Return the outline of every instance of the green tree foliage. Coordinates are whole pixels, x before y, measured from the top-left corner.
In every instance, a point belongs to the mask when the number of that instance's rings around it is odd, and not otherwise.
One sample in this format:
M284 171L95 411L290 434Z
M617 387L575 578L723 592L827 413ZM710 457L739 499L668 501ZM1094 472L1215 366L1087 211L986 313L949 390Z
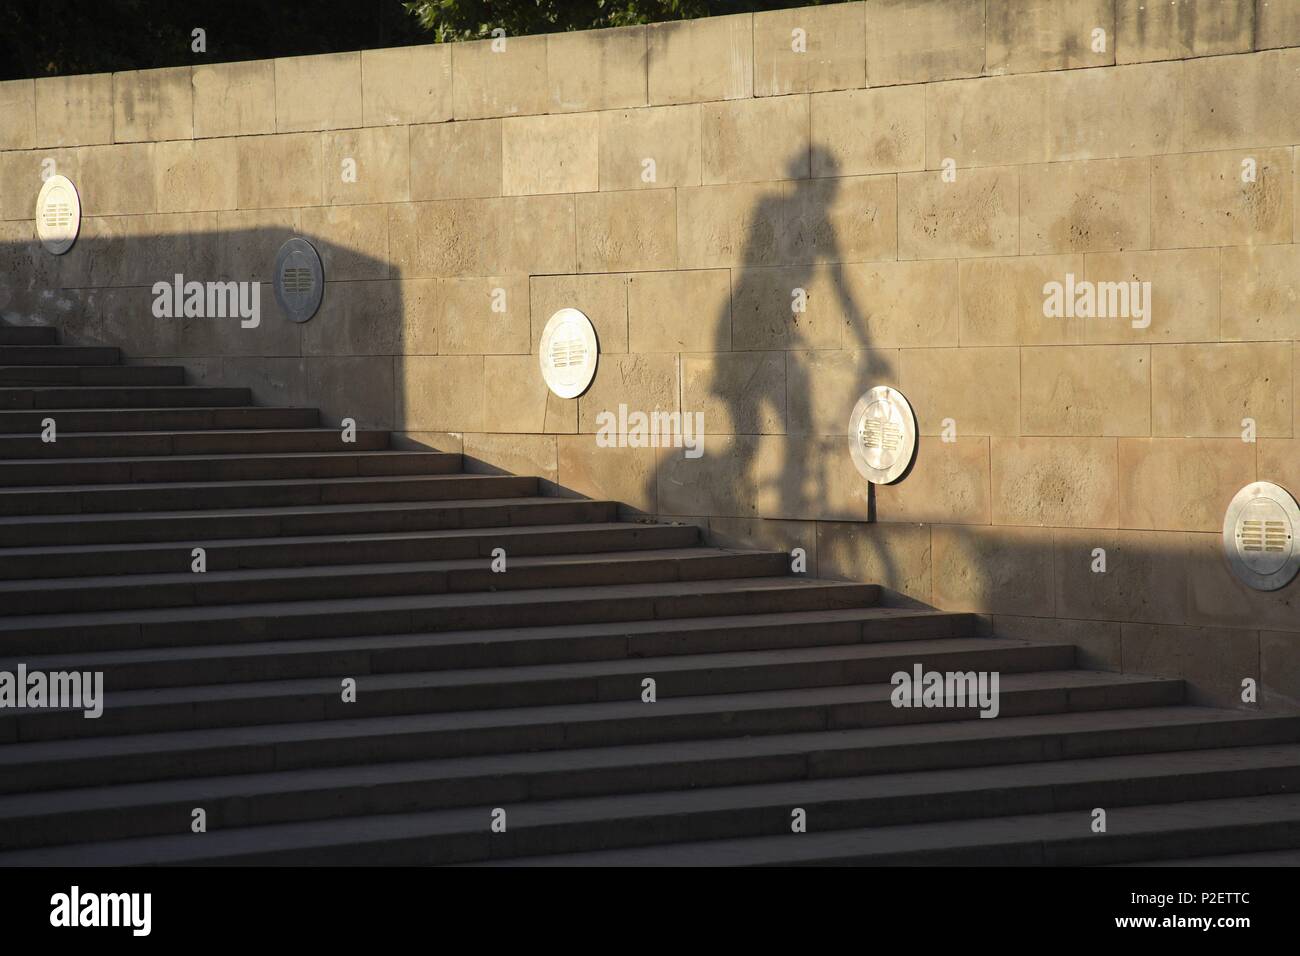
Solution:
M591 29L820 4L824 0L407 0L402 6L439 42L484 38L499 27L509 36Z

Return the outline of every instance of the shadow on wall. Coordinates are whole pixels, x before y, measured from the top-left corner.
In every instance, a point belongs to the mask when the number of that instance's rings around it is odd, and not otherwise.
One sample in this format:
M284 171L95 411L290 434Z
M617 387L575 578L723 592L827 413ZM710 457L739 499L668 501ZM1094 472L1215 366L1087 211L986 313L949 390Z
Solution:
M405 318L419 304L419 285L401 281L400 270L381 260L296 226L298 210L272 211L256 217L269 222L281 211L290 222L224 230L192 228L191 217L88 217L74 246L60 257L47 253L35 237L33 221L0 222L0 319L14 325L56 325L65 343L118 346L127 364L184 365L189 383L249 387L257 404L319 407L326 425L350 416L359 427L395 428L398 414L395 379L398 353L420 330L406 327ZM318 314L306 324L290 321L276 301L272 283L276 256L283 242L295 236L310 240L322 259L327 286ZM155 283L174 285L179 274L183 283L204 283L203 315L157 316ZM237 283L245 305L258 304L258 321L206 313L228 290L208 300L207 283ZM176 230L155 231L161 220ZM148 219L155 232L141 231ZM209 214L196 214L193 219L214 218Z

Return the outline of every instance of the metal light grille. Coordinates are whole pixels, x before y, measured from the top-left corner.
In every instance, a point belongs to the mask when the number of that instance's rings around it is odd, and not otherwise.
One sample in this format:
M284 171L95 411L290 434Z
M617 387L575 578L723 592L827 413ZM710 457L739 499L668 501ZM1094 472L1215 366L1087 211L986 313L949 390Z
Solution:
M557 339L551 343L550 360L553 367L557 369L562 369L580 366L586 362L588 351L584 342L580 339Z
M311 269L303 267L287 267L283 274L283 286L286 293L307 295L311 293L314 287L314 283Z
M1260 520L1244 520L1240 535L1243 551L1266 552L1285 552L1288 535L1284 521Z
M859 432L859 440L864 447L883 450L892 452L897 451L902 437L901 429L893 422L876 419L866 419L862 422Z
M44 215L46 225L52 228L62 228L71 224L72 218L71 206L65 202L52 202L47 204Z

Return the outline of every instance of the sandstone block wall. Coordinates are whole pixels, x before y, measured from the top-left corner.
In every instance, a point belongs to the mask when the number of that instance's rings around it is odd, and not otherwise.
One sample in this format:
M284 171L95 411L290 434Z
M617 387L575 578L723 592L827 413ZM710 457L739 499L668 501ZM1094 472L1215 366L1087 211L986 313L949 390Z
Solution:
M903 598L984 614L990 632L1079 643L1094 666L1187 677L1203 699L1235 706L1242 676L1258 678L1266 706L1300 706L1300 582L1268 595L1239 586L1222 561L1219 529L1230 495L1256 477L1300 490L1300 4L1271 0L869 0L861 2L603 31L323 56L0 83L0 312L7 321L58 323L71 340L119 343L135 362L184 362L202 382L250 385L264 403L306 403L469 456L477 467L543 474L559 492L622 499L633 511L703 524L717 540L806 548L816 572L880 581ZM325 251L328 288L320 314L304 327L280 319L267 291L263 325L154 319L149 286L163 278L267 280L280 241L307 235ZM871 495L847 455L843 431L858 395L881 382L899 387L916 407L922 439L912 475ZM561 306L582 308L597 327L603 354L594 387L574 402L548 395L534 355L542 324ZM703 412L708 439L698 460L674 449L598 447L597 414L617 408ZM1043 285L1070 275L1093 282L1150 282L1150 321L1043 317ZM85 214L78 246L55 260L33 243L33 202L49 162L79 185ZM1107 549L1108 573L1090 572L1093 549ZM1242 441L1242 419L1254 419L1257 442Z

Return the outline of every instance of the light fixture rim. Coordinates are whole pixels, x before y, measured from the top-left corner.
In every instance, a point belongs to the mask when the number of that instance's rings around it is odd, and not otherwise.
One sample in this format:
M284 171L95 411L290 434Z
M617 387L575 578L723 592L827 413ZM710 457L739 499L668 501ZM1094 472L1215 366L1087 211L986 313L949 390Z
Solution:
M45 179L37 197L35 217L37 236L43 247L53 255L62 255L71 249L79 236L81 221L81 207L79 191L71 179L62 174L56 173ZM54 240L43 234L42 217L41 213L48 196L57 187L66 187L70 193L73 206L71 235L65 238Z
M572 307L562 307L554 312L549 318L538 340L538 362L544 380L549 390L558 397L565 399L576 399L585 394L594 382L600 359L600 347L599 336L591 319L580 309ZM582 382L571 384L558 383L554 381L547 364L548 342L558 327L566 321L581 321L583 334L590 337L590 371Z
M850 445L850 454L856 469L868 481L874 484L892 484L900 481L909 470L917 452L917 429L914 409L904 394L895 387L887 385L877 385L867 390L858 400L850 416L846 434ZM869 408L881 401L893 404L900 409L904 427L900 452L889 469L874 468L866 459L857 437L862 417Z
M1288 585L1300 571L1300 541L1296 538L1300 530L1300 506L1288 489L1274 482L1259 480L1248 483L1236 492L1225 511L1222 538L1225 557L1230 568L1238 580L1255 590L1264 591L1276 591ZM1286 561L1275 571L1268 573L1258 572L1247 565L1237 545L1236 528L1242 511L1252 502L1261 498L1273 502L1281 508L1291 523L1291 549Z
M272 281L273 292L278 305L289 320L299 324L308 322L317 314L321 306L325 289L325 282L323 261L315 245L305 237L295 236L286 240L281 246L277 253ZM313 271L314 286L310 309L305 310L292 309L286 300L282 286L282 272L286 259L295 252L310 253L310 261Z

